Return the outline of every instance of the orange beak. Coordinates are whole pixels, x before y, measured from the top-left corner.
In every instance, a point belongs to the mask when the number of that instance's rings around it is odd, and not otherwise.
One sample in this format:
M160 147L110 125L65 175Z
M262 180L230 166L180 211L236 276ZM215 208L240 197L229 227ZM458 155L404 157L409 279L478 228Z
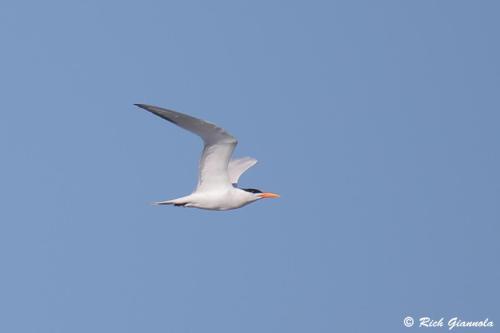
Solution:
M281 196L279 195L274 193L268 192L263 192L265 193L260 193L257 195L261 198L278 198Z

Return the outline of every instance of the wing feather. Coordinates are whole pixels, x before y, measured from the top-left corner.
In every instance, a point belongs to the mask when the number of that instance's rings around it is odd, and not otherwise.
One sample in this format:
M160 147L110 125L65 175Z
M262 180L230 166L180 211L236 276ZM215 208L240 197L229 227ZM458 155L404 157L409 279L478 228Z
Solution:
M208 191L232 186L228 170L229 161L236 145L237 145L237 140L225 130L212 123L175 111L145 104L134 104L176 125L201 137L204 142L204 147L201 158L200 163L197 191Z
M245 172L251 167L257 163L257 160L253 158L249 157L245 157L241 158L235 159L230 160L228 167L228 171L230 180L232 184L237 184L239 179L244 172Z

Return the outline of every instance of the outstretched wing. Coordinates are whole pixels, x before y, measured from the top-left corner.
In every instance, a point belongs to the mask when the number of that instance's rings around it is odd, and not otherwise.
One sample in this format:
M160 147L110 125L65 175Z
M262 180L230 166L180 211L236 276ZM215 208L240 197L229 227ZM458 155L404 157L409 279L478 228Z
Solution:
M238 181L241 175L251 167L257 163L257 160L253 158L249 157L242 157L244 158L233 159L229 162L228 171L230 180L233 185L238 183Z
M201 137L204 142L204 147L199 166L199 174L198 185L196 191L208 191L232 186L228 171L228 166L230 158L238 141L226 131L214 124L171 110L149 105L141 104L134 104L172 123Z

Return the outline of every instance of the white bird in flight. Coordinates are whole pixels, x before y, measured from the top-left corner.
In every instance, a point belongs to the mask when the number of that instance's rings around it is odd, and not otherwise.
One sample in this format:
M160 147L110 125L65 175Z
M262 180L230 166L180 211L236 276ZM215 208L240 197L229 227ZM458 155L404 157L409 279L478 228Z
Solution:
M249 157L230 159L237 142L235 138L222 128L214 124L174 111L154 106L142 104L134 104L176 125L201 137L204 142L204 147L199 166L198 186L192 194L177 199L155 202L158 205L170 205L199 208L210 210L229 210L239 208L263 198L279 198L277 194L250 188L246 189L237 187L238 180L244 172L257 163L256 159Z

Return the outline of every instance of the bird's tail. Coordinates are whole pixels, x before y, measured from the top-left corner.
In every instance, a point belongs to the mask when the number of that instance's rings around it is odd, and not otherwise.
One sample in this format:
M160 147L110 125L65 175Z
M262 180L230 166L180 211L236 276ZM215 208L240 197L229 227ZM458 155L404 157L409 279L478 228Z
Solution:
M190 195L187 196L175 199L162 201L151 203L154 205L167 205L184 206L190 202Z
M175 204L174 200L165 200L167 201L163 201L153 202L152 205L170 205Z

